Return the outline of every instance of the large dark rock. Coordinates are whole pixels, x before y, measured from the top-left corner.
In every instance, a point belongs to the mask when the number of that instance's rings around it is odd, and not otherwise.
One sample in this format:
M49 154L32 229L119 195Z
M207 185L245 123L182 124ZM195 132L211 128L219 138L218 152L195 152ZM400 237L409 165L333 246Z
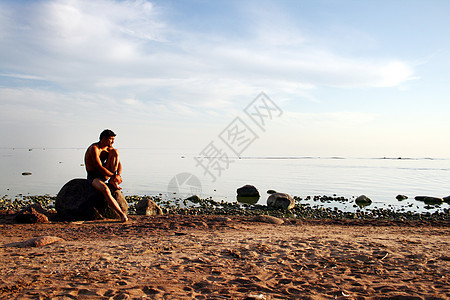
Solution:
M237 201L241 203L252 204L256 204L260 198L260 194L256 187L252 185L246 185L237 189Z
M120 219L120 217L113 209L109 207L102 193L91 186L86 179L73 179L64 185L59 192L56 198L55 207L58 215L58 219L67 221L80 220L95 220L107 218L108 219ZM128 210L128 205L121 191L112 189L111 193L126 214Z
M252 185L246 185L237 189L237 196L240 197L260 197L260 194L256 187Z

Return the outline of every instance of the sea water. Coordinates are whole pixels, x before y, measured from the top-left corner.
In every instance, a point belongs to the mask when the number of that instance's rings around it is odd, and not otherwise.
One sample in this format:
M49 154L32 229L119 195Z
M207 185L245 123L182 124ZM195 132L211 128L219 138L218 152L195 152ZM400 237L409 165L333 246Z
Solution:
M123 164L123 194L128 195L140 195L159 196L166 199L184 198L196 193L203 198L211 197L216 201L236 202L236 189L248 183L257 187L261 194L260 204L265 204L267 197L266 191L270 189L304 198L315 195L340 196L350 199L349 203L310 203L315 205L332 206L349 211L355 210L353 201L355 197L364 194L374 201L371 208L387 208L411 211L424 211L426 206L421 202L415 201L414 197L419 195L442 197L450 195L450 159L426 158L387 158L383 157L367 158L331 157L230 157L225 160L223 157L199 157L194 153L181 153L177 150L157 148L133 149L125 148L120 150L121 160ZM0 196L8 195L10 199L22 195L56 195L64 184L74 178L86 178L84 159L85 148L57 149L33 148L35 149L0 149ZM406 201L399 202L395 197L400 194L408 196ZM430 211L450 208L447 203Z

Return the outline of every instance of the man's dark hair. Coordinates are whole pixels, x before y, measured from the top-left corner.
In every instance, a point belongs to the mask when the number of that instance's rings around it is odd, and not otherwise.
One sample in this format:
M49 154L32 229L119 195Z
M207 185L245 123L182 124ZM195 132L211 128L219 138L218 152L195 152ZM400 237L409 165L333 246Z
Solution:
M103 140L101 139L106 138L115 137L116 135L112 130L106 129L105 130L101 132L99 139L99 140Z

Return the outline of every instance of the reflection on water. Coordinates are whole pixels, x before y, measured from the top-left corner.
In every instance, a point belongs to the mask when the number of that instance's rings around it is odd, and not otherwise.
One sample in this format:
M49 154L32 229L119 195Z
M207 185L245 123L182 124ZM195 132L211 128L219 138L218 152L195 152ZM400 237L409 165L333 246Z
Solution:
M450 195L448 187L450 180L450 159L351 158L335 157L322 158L318 157L253 157L233 158L233 162L214 181L197 165L192 154L163 149L121 149L121 158L124 166L123 175L123 191L125 195L160 195L167 198L178 197L173 188L192 187L191 181L197 178L195 185L201 197L212 197L216 200L236 201L236 189L247 184L255 185L262 195L258 203L264 205L268 195L266 191L272 189L305 199L309 195L333 195L345 197L353 201L333 202L332 206L345 210L354 209L354 198L364 194L374 202L370 207L401 208L408 210L422 210L427 204L414 200L414 196L431 196L440 198ZM40 195L49 194L54 196L65 183L74 178L86 178L83 159L85 149L7 149L0 149L0 195L8 195L12 197L19 194ZM311 197L310 205L329 205ZM395 197L400 194L407 195L407 199L400 202ZM440 207L449 208L449 204L443 203ZM22 175L25 171L32 174L27 176ZM191 180L182 182L185 177Z
M242 196L237 196L236 198L239 203L251 204L252 205L258 203L260 197Z

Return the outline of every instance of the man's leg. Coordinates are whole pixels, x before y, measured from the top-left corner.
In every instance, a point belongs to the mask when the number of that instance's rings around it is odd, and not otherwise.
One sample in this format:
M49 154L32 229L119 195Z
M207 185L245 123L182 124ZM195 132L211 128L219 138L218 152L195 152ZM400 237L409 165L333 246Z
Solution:
M129 219L128 218L124 212L121 209L119 205L112 195L106 183L97 178L95 178L92 182L92 186L103 194L109 206L117 212L121 218L121 222L125 222Z
M110 171L114 173L118 171L120 161L119 158L119 153L117 149L114 149L109 152L108 157L104 166L106 168ZM119 186L120 182L112 178L108 182L116 189L121 189Z
M117 149L114 149L109 152L108 157L104 166L106 168L110 171L114 173L118 171L119 163L119 153Z

